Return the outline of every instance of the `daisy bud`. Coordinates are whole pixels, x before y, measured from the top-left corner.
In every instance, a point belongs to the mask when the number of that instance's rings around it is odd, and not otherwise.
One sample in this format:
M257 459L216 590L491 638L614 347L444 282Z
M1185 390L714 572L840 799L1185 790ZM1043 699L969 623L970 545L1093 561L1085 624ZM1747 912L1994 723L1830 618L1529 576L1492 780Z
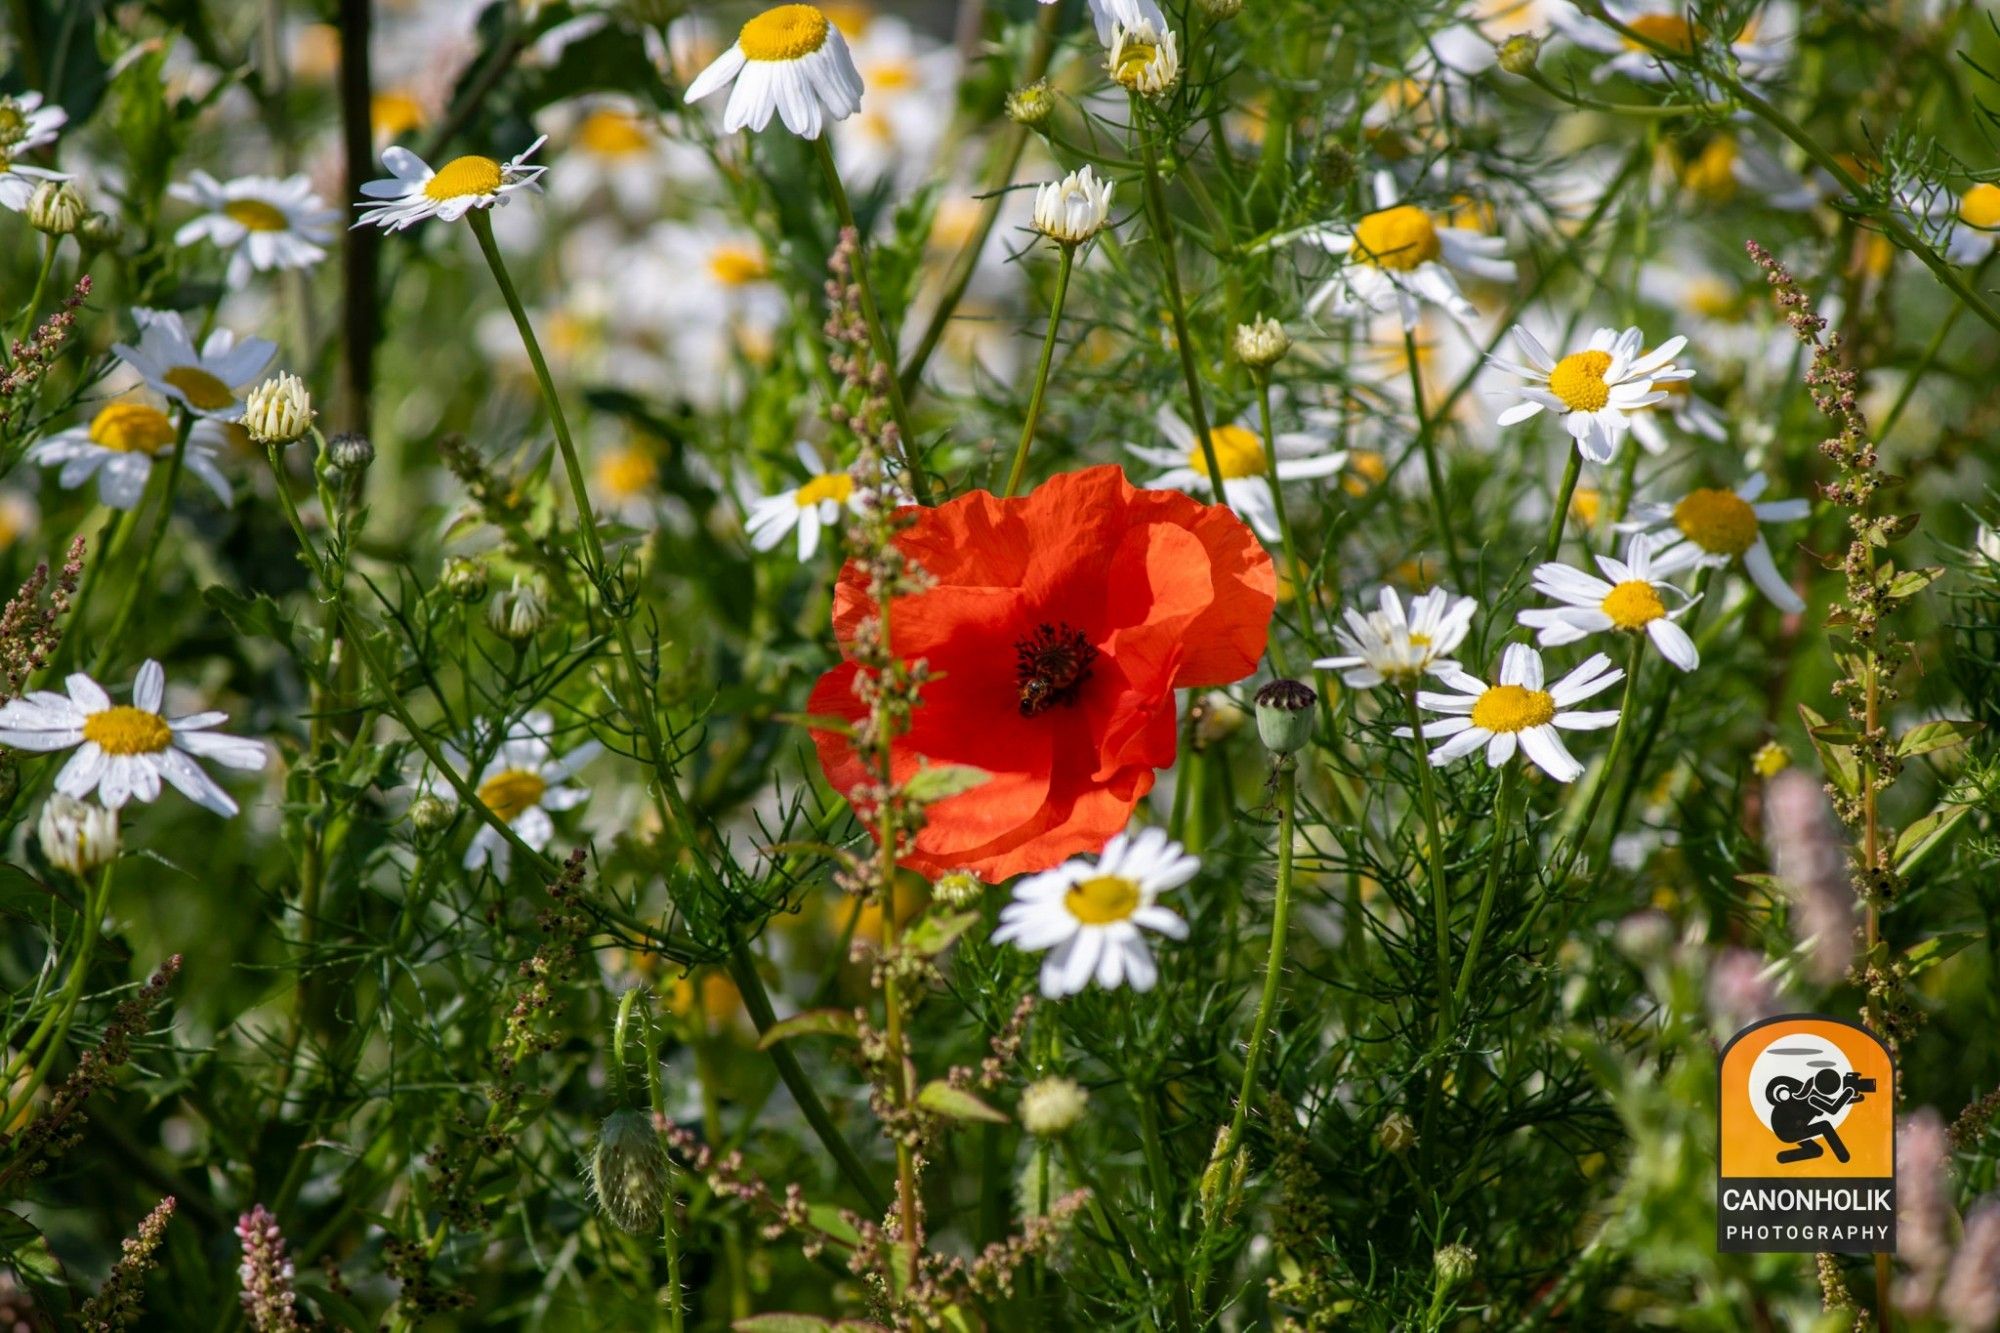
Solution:
M442 831L451 823L455 811L450 803L433 794L426 793L411 804L409 815L412 824L421 835L432 835Z
M1472 1276L1477 1266L1478 1258L1476 1252L1464 1244L1454 1243L1440 1248L1434 1255L1434 1267L1439 1288L1448 1291L1460 1285Z
M348 474L358 474L365 471L375 459L375 448L366 436L356 433L342 433L333 437L328 446L329 459L333 466Z
M511 642L519 643L531 639L545 623L547 607L546 600L539 588L533 583L523 584L517 575L511 589L495 594L489 604L487 618L489 626L496 635Z
M488 592L489 578L487 567L482 563L468 558L453 558L444 565L440 581L447 593L458 601L469 603L483 600Z
M1243 9L1243 0L1197 0L1197 9L1212 22L1222 22L1233 18Z
M68 181L43 181L29 198L26 215L31 226L47 235L60 236L72 234L78 229L88 211L78 190Z
M941 876L932 887L932 896L939 903L952 910L962 910L979 904L984 898L985 886L978 878L967 872L955 871Z
M1034 226L1044 235L1064 246L1076 246L1090 241L1107 223L1113 186L1111 182L1098 180L1086 165L1058 182L1048 182L1038 187L1034 210Z
M1011 121L1030 127L1040 126L1047 121L1054 111L1055 97L1046 80L1039 80L1008 93L1005 103L1006 114Z
M1376 1133L1377 1141L1384 1150L1395 1155L1402 1155L1417 1145L1418 1137L1415 1125L1409 1116L1400 1111L1391 1111L1379 1124Z
M1535 71L1541 46L1541 39L1529 33L1521 33L1508 37L1496 47L1497 62L1504 71L1513 75L1525 77Z
M618 1227L638 1235L652 1232L659 1223L665 1200L667 1177L667 1158L651 1116L623 1109L604 1119L588 1163L590 1190L603 1214Z
M124 233L122 222L114 215L99 211L91 211L85 215L76 232L77 239L85 249L97 252L114 250L122 240Z
M1289 755L1304 747L1311 738L1315 721L1313 713L1318 697L1314 690L1300 681L1279 678L1264 686L1255 696L1257 725L1260 737L1266 748L1279 755Z
M1236 325L1233 335L1233 347L1237 357L1244 365L1254 370L1266 370L1285 356L1292 345L1290 337L1279 322L1260 315L1249 323Z
M1023 1092L1019 1106L1020 1122L1029 1133L1039 1138L1060 1138L1080 1121L1086 1109L1089 1094L1078 1083L1067 1078L1052 1076L1033 1082Z
M290 373L281 373L254 386L247 396L242 424L254 442L269 446L289 445L306 435L315 417L309 393L302 379Z
M1156 32L1148 22L1143 22L1135 29L1128 29L1121 25L1115 29L1107 62L1107 71L1113 80L1130 91L1149 97L1158 97L1170 91L1178 83L1181 68L1176 36L1172 31Z
M122 849L118 815L97 804L57 793L44 804L37 826L37 838L44 855L50 863L80 878L115 859Z

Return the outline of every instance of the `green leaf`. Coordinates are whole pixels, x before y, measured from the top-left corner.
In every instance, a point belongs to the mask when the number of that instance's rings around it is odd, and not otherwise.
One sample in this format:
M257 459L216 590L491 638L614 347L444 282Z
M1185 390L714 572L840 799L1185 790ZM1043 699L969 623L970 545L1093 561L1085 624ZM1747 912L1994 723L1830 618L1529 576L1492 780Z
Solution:
M858 1024L851 1010L819 1009L804 1012L774 1024L763 1032L758 1043L760 1050L767 1050L778 1043L795 1037L813 1035L834 1036L853 1041L858 1035Z
M941 1080L932 1080L918 1092L917 1103L924 1108L953 1119L1000 1124L1009 1123L1009 1117L971 1093L954 1087Z
M267 594L246 596L220 584L205 588L202 595L205 603L224 618L231 626L247 637L271 639L296 656L304 656L295 637L296 619Z
M832 1322L818 1316L789 1313L766 1313L738 1319L730 1327L738 1333L824 1333L837 1327Z
M1972 721L1944 719L1921 724L1906 732L1898 742L1895 753L1905 758L1929 753L1961 744L1983 730L1983 724Z
M1860 786L1860 771L1858 762L1851 747L1823 739L1821 733L1829 728L1827 720L1805 704L1799 704L1798 709L1810 740L1828 777L1843 794L1851 797L1858 794Z
M1946 933L1919 941L1904 952L1903 958L1911 977L1946 960L1969 945L1985 939L1984 933L1976 931L1960 931Z
M935 957L948 949L970 928L982 919L982 913L975 910L944 916L927 916L915 925L905 937L904 942L908 948L926 957Z
M0 1209L0 1257L35 1297L36 1303L45 1314L67 1313L69 1308L67 1281L62 1265L50 1248L46 1239L33 1224L16 1213Z
M988 781L991 774L985 770L965 765L948 764L923 767L903 783L904 794L911 800L921 804L930 804L968 791Z
M1898 875L1906 875L1918 866L1952 831L1973 807L1966 804L1941 805L1903 829L1897 837L1895 868Z
M1891 599L1907 598L1921 591L1946 573L1942 567L1929 567L1921 569L1906 570L1893 575L1884 586L1884 594Z

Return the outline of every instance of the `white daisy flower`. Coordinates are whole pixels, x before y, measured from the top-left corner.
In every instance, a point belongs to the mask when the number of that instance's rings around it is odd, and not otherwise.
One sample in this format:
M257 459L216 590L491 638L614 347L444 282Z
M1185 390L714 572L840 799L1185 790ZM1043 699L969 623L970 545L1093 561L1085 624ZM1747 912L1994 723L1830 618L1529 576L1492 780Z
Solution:
M61 107L45 106L42 93L28 92L12 98L0 97L0 206L16 212L24 211L36 188L44 181L71 179L66 173L20 164L18 160L22 155L53 143L68 115Z
M1810 503L1805 498L1757 503L1769 482L1763 474L1755 474L1735 489L1698 488L1674 504L1648 503L1635 505L1630 520L1619 525L1621 531L1666 534L1670 539L1652 552L1653 569L1664 575L1693 567L1724 567L1739 556L1752 581L1773 604L1789 614L1803 611L1805 604L1777 568L1774 557L1760 529L1760 524L1802 520L1810 514Z
M684 100L690 104L731 86L723 118L723 131L763 130L775 112L791 132L805 139L817 139L830 121L838 122L859 111L864 87L843 35L817 7L805 4L784 4L767 10L745 23L736 42L698 76L688 88Z
M96 476L100 500L110 508L128 510L138 506L155 462L172 456L178 428L164 410L143 401L121 399L104 404L87 425L77 425L39 441L27 454L29 461L46 466L59 466L58 483L63 489L76 489ZM212 421L197 418L192 425L183 456L183 466L210 487L225 506L233 502L231 486L215 462L217 451L225 440L220 427Z
M1114 26L1109 42L1105 68L1112 80L1129 91L1155 98L1167 94L1177 83L1182 72L1177 35L1162 22L1155 22L1149 17L1130 25L1121 23Z
M224 421L239 420L243 414L245 392L261 375L278 353L277 345L261 338L247 337L239 344L231 331L217 328L198 349L179 312L135 308L132 315L142 331L137 347L114 343L113 351L144 378L150 388L199 416Z
M1505 241L1469 227L1453 224L1413 203L1399 201L1393 176L1381 171L1373 180L1377 211L1365 215L1349 229L1321 228L1308 233L1303 239L1331 253L1347 256L1348 262L1313 294L1306 308L1313 311L1330 304L1336 315L1398 310L1405 330L1417 327L1420 302L1429 300L1463 321L1478 312L1461 292L1452 270L1494 282L1513 282L1517 267L1504 257Z
M459 156L435 171L408 149L396 145L383 150L382 161L392 178L366 182L361 193L378 202L356 204L364 210L355 226L374 224L388 231L400 231L431 217L454 222L473 209L504 206L512 194L524 189L539 192L538 178L547 168L524 163L546 140L546 135L537 138L527 149L505 163L480 155Z
M849 43L850 54L868 98L862 111L840 122L832 133L843 178L865 187L886 180L893 181L899 190L913 190L935 177L937 150L950 129L950 118L938 115L938 108L955 103L962 65L955 46L934 40L901 19L859 11L851 21L845 11L837 21Z
M1629 542L1624 561L1603 554L1595 558L1604 578L1556 561L1539 565L1532 578L1536 590L1563 605L1555 608L1519 612L1519 624L1539 631L1538 641L1544 648L1575 642L1591 634L1615 630L1646 635L1665 658L1681 671L1693 671L1700 663L1694 640L1672 619L1693 604L1680 588L1659 577L1652 555L1669 540L1641 534ZM1680 603L1670 611L1662 594L1671 593Z
M1475 600L1437 587L1413 599L1406 613L1397 591L1385 586L1380 590L1377 610L1364 615L1350 605L1344 612L1345 625L1336 626L1336 637L1346 654L1314 661L1315 669L1341 671L1344 683L1355 688L1373 688L1386 683L1403 687L1427 671L1460 670L1460 664L1448 656L1466 638L1476 607Z
M1650 453L1658 457L1666 452L1670 442L1660 424L1662 416L1684 434L1718 442L1728 439L1728 422L1723 410L1696 394L1687 380L1656 381L1656 388L1667 395L1655 410L1637 412L1631 415L1630 422L1634 438Z
M79 800L95 792L102 805L115 812L133 798L149 802L159 797L162 779L199 805L225 816L237 814L238 806L193 759L197 756L240 771L263 768L268 754L261 742L216 733L209 730L228 718L218 710L170 719L161 713L165 675L159 662L148 659L137 672L130 705L115 705L104 689L84 673L67 676L67 695L39 690L0 706L0 744L37 753L79 748L55 779L58 792Z
M1525 644L1511 644L1504 651L1498 683L1490 685L1459 669L1435 672L1454 693L1418 692L1419 707L1448 715L1422 726L1425 739L1450 738L1429 754L1432 765L1445 765L1484 746L1489 767L1498 767L1512 757L1518 748L1555 780L1567 783L1582 775L1585 767L1570 754L1557 731L1601 729L1616 724L1619 710L1572 712L1572 706L1618 683L1625 675L1603 654L1594 655L1546 690L1541 655ZM1408 737L1408 727L1396 733Z
M1517 391L1523 400L1499 414L1498 425L1509 426L1534 417L1545 409L1562 413L1564 424L1584 458L1596 463L1610 462L1631 422L1630 412L1665 401L1668 394L1656 385L1691 378L1695 371L1674 366L1671 361L1687 341L1676 335L1651 353L1640 356L1644 336L1636 326L1620 333L1610 328L1597 328L1584 349L1557 359L1524 327L1515 327L1514 336L1528 362L1524 364L1493 356L1488 359L1495 365L1530 382Z
M1281 538L1262 435L1248 419L1211 428L1210 439L1222 477L1222 493L1227 503L1268 543ZM1166 448L1127 444L1129 453L1167 471L1143 483L1147 489L1179 489L1207 503L1213 496L1207 459L1192 428L1164 405L1155 413L1155 425L1172 447ZM1316 432L1293 432L1276 434L1277 476L1283 482L1331 476L1346 464L1347 452L1328 449L1331 436Z
M868 496L857 488L851 475L844 471L823 472L821 462L811 448L801 441L796 447L797 456L809 475L809 480L797 487L751 502L746 528L754 549L769 552L796 528L799 559L810 560L816 552L824 529L838 524L843 513L858 512Z
M493 811L529 847L540 852L555 835L551 813L570 810L590 798L588 789L568 784L578 771L601 753L601 745L593 739L557 758L549 741L554 726L550 714L537 710L524 715L514 723L495 755L482 770L475 792L480 802ZM467 870L488 866L496 876L506 877L511 865L511 843L489 824L481 820L462 861ZM451 794L436 774L427 774L418 786L424 793L446 797ZM462 771L468 762L464 754L448 744L442 747L446 761Z
M1107 47L1112 45L1116 28L1136 29L1143 24L1150 24L1156 31L1164 31L1168 26L1165 14L1154 0L1089 0L1089 6L1099 42ZM1060 0L1039 0L1044 5L1058 3Z
M1096 861L1080 858L1019 881L991 939L1030 951L1053 950L1043 962L1039 981L1044 995L1055 1000L1081 991L1093 981L1107 990L1127 983L1136 991L1148 991L1157 981L1157 969L1141 930L1147 929L1177 940L1187 938L1187 924L1171 910L1156 904L1160 894L1186 884L1199 870L1199 861L1155 826L1113 837Z
M175 234L175 244L188 247L204 239L231 253L225 279L230 287L246 286L253 272L310 268L324 259L342 213L325 205L302 173L288 177L246 176L223 182L197 169L186 182L171 185L169 195L202 209L202 215L181 226Z
M1558 31L1582 48L1613 57L1599 66L1594 77L1600 80L1621 74L1643 83L1667 83L1682 68L1613 28L1566 5L1548 15ZM1711 35L1687 16L1683 0L1607 0L1606 13L1655 45L1686 56ZM1775 6L1767 16L1753 16L1726 45L1741 75L1754 80L1781 72L1791 53L1790 24Z

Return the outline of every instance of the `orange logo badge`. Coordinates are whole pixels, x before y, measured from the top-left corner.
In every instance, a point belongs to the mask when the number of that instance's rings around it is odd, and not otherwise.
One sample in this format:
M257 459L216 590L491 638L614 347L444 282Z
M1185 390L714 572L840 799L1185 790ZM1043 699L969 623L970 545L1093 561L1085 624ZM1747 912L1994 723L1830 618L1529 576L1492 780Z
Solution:
M1738 1252L1893 1252L1895 1248L1894 1070L1888 1051L1873 1034L1856 1024L1824 1015L1790 1015L1760 1021L1740 1031L1723 1050L1720 1066L1717 1249Z

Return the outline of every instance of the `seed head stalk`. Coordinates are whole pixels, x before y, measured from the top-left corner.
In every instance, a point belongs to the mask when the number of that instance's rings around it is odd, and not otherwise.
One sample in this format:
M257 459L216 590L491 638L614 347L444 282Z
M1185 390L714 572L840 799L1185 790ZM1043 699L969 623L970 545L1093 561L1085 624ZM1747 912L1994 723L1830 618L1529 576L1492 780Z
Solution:
M1025 421L1002 497L1011 497L1018 493L1025 473L1031 446L1041 411L1076 251L1076 245L1061 242L1057 279L1049 318Z

